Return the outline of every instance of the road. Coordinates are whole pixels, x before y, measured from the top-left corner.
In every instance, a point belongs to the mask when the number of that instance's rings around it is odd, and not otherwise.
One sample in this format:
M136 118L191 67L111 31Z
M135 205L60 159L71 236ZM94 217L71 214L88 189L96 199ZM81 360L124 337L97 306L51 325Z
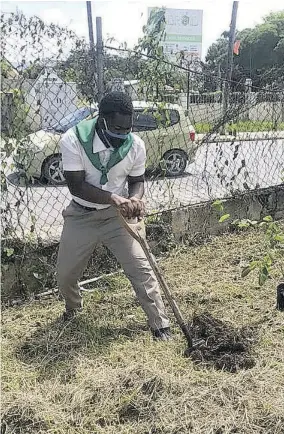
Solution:
M194 204L233 195L232 193L258 188L263 188L280 184L283 177L284 143L283 138L270 139L256 138L256 140L241 140L208 143L204 143L198 150L195 162L188 167L184 176L172 179L166 178L146 181L146 196L148 213L169 209L183 205ZM42 238L58 239L62 229L62 211L70 201L70 195L66 186L58 187L39 185L32 185L27 188L17 185L15 175L9 174L8 190L2 194L2 208L11 208L7 215L7 219L13 227L13 231L20 236L30 233L31 226L34 230L34 233ZM7 227L4 219L6 215L2 213L3 228Z

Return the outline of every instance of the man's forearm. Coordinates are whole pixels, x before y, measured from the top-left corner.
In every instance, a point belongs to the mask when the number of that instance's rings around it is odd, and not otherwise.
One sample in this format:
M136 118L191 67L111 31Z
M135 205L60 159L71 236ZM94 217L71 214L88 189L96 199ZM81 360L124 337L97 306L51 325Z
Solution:
M96 204L103 204L112 205L116 207L119 207L123 205L126 206L126 204L131 204L130 200L114 193L98 188L92 185L85 181L85 171L65 171L64 173L70 193L75 196L89 202ZM139 179L135 182L129 182L129 191L130 197L134 197L139 200L143 196L144 190L144 181Z
M130 198L135 197L138 199L142 199L142 198L144 194L144 183L143 181L139 182L141 181L134 183L129 183L128 187L129 197Z
M112 194L111 192L100 189L84 181L79 185L75 186L69 186L70 191L72 195L76 196L86 201L99 204L112 204L112 200L111 198Z

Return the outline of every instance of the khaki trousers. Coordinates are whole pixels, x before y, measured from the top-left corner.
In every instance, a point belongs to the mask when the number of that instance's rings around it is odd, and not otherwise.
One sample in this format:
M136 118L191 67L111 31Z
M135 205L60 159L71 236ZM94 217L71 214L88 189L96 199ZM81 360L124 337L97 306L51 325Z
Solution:
M114 254L131 282L140 304L148 318L148 323L151 328L155 329L169 327L169 322L161 296L157 280L141 247L137 241L133 239L123 226L118 217L115 209L111 207L101 210L88 211L84 209L72 201L68 207L63 211L64 225L59 249L57 265L57 274L59 289L65 300L67 310L81 308L82 302L78 281L82 274L97 244L102 243Z

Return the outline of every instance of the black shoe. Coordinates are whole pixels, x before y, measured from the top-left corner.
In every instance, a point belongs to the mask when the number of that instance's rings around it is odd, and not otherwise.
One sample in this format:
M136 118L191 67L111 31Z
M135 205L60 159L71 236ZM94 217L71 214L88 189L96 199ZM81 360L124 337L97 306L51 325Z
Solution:
M81 312L81 309L68 309L63 313L62 318L64 322L71 321L75 318L76 318L79 312Z
M172 339L172 337L171 332L169 327L165 328L164 328L153 330L152 329L152 333L154 340L167 341Z

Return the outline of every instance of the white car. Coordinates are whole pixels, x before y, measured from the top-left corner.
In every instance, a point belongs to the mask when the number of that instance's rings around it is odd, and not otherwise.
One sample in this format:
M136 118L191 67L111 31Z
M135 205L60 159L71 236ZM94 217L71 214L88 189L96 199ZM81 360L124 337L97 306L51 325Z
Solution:
M147 169L153 169L162 168L166 176L179 176L185 171L187 164L193 162L197 148L195 141L195 131L181 106L173 104L165 104L134 101L134 114L133 131L144 140L147 152ZM13 155L13 159L17 170L25 173L28 179L38 178L54 185L60 185L65 183L59 146L59 142L62 134L82 120L97 116L97 111L95 107L82 107L72 114L67 116L51 127L31 134L22 140L18 145Z

